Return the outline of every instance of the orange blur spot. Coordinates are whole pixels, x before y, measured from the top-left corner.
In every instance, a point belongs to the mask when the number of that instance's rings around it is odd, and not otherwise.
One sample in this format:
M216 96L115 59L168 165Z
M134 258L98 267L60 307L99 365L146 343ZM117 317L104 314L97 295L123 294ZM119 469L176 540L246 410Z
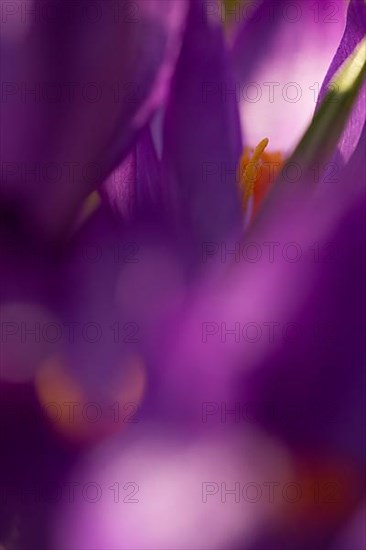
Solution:
M350 513L362 494L362 470L357 465L336 457L322 456L301 458L297 464L295 478L288 488L288 498L282 509L282 522L287 526L290 522L293 526L300 525L304 529L315 532L325 531L339 522Z
M131 355L124 360L119 373L115 380L107 382L96 389L94 394L82 388L81 383L67 368L63 359L59 356L53 357L42 364L38 371L35 381L35 388L41 406L50 425L61 436L76 443L83 444L94 443L117 432L135 422L139 406L143 398L146 381L146 375L142 360L137 355Z

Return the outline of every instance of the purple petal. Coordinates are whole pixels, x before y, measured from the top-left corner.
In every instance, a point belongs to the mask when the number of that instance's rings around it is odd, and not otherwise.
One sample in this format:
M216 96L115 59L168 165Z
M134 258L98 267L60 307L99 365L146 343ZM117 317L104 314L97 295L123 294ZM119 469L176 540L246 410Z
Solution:
M359 140L356 148L345 170L348 177L348 182L350 182L349 188L350 190L354 189L356 193L363 190L365 185L366 177L366 168L364 159L366 147L366 124L364 124L361 136Z
M181 298L182 288L182 274L175 250L171 249L164 236L155 233L153 227L142 224L123 225L116 221L106 205L102 204L79 231L68 248L61 270L60 297L55 308L65 327L75 327L75 338L62 340L62 355L65 359L65 367L91 395L103 400L113 387L115 381L124 376L125 366L128 374L132 362L138 369L138 363L143 364L146 351L155 341L161 319L171 315L171 310L176 308ZM89 326L91 333L86 335Z
M194 242L211 241L236 231L241 223L241 214L236 172L241 152L241 142L238 111L235 96L224 97L221 92L232 85L232 80L222 28L220 22L209 19L204 10L205 3L200 0L192 2L185 39L172 86L172 91L167 108L164 133L163 168L165 192L169 196L174 222L182 233Z
M138 216L145 216L150 213L159 211L161 217L162 200L161 177L161 169L149 127L143 132L130 153L118 167L112 173L103 185L103 195L110 205L112 209L123 222L134 222Z
M338 69L352 52L365 35L366 31L366 5L363 0L351 0L348 9L347 22L344 34L340 44L327 73L321 89L318 101L318 106L325 96L328 86ZM364 84L351 115L338 146L338 153L344 162L348 162L358 143L366 120L366 84Z
M351 548L364 548L366 545L366 527L364 519L366 510L366 503L362 502L354 513L351 519L342 530L339 537L331 547L331 550L347 550Z
M187 6L183 0L156 0L128 2L89 2L85 0L70 2L53 2L51 7L47 0L38 0L34 4L35 15L18 13L6 16L1 46L4 89L6 108L2 114L1 130L3 173L3 199L20 205L31 221L36 220L41 230L60 231L75 214L85 196L103 180L125 154L137 131L142 128L152 113L163 101L178 53Z
M349 183L346 177L330 199L328 190L310 196L302 191L286 189L282 197L278 196L273 208L236 248L235 253L222 242L215 249L227 267L227 277L220 277L219 283L204 287L173 329L168 343L167 364L174 359L177 371L168 374L179 381L176 387L183 388L194 377L195 383L190 395L197 393L196 399L202 398L201 383L206 380L206 401L216 402L226 385L228 397L233 386L238 388L237 398L244 402L271 403L280 408L287 404L298 404L303 410L320 406L322 416L308 417L304 423L283 424L281 416L267 414L262 420L267 429L299 448L313 449L320 445L331 452L344 453L358 461L365 460L364 423L360 418L364 403L362 391L364 371L364 337L365 263L363 258L365 243L365 189L350 194L343 191ZM213 250L208 250L207 261L211 261ZM330 424L329 415L334 413L334 424ZM337 404L330 413L327 404ZM238 381L241 377L243 381L242 393Z
M344 30L346 3L342 0L331 2L324 0L314 3L304 0L293 2L286 0L278 0L274 2L262 1L255 12L252 6L243 11L244 20L234 42L232 53L234 62L243 131L248 141L248 145L254 147L264 136L270 139L270 147L287 154L294 148L312 118L318 94L319 86L333 57Z
M90 479L96 480L100 487L110 487L122 477L131 482L124 487L134 489L134 498L117 503L105 498L90 506L85 499L77 499L73 507L61 501L56 518L53 546L57 548L85 548L119 550L215 550L239 548L238 541L245 540L245 548L250 548L249 543L257 530L261 530L266 521L275 520L279 504L261 502L259 506L253 506L253 502L218 498L204 498L205 480L224 480L235 485L239 479L243 484L254 479L265 483L267 479L286 480L286 463L283 452L259 434L248 434L244 439L239 429L226 426L224 430L198 437L183 436L170 428L171 420L165 417L163 424L155 425L151 422L138 428L138 439L126 438L122 447L115 441L85 456L70 475L70 484L77 480L83 485Z
M118 331L127 323L136 321L132 319L126 318L118 303L118 287L124 266L124 251L132 260L139 261L137 256L126 241L127 237L112 217L110 212L105 206L101 206L79 231L68 248L62 265L63 297L57 305L59 316L67 327L75 325L75 337L62 339L65 364L68 370L76 375L83 383L83 387L95 394L100 390L108 390L112 380L122 372L124 362L129 355L135 353L138 346L138 341L127 344ZM82 331L90 325L90 336ZM105 382L103 389L101 384L102 378Z

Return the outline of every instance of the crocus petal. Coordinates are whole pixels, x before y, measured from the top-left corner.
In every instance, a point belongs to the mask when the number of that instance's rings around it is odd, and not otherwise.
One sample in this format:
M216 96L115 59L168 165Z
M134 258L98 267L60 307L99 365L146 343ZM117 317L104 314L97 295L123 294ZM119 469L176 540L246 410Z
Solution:
M83 0L72 2L53 2L51 8L46 0L37 0L34 4L35 15L26 15L29 26L17 33L11 25L13 18L24 19L23 12L15 10L15 14L7 15L1 44L3 65L2 76L6 85L6 102L1 125L2 161L5 166L2 176L2 197L23 207L25 213L44 230L60 231L76 212L82 200L114 167L125 153L137 131L142 127L155 109L162 103L179 49L187 2L158 0L126 2L90 2Z
M327 73L320 92L318 103L319 106L326 93L329 84L336 72L366 34L366 3L362 0L351 0L348 9L347 22L344 34L341 42ZM364 84L355 106L340 140L337 152L344 163L348 162L358 143L366 120L366 84Z
M300 0L296 3L285 0L273 2L262 1L256 10L243 11L245 18L234 42L232 53L235 66L242 125L250 146L254 146L264 137L268 137L272 148L289 154L311 120L318 95L319 86L323 79L340 41L344 29L346 4L343 0L333 2L321 1L314 4L306 0Z
M331 546L331 550L347 550L351 548L363 548L366 544L366 527L364 519L366 511L366 503L363 502L353 515L351 519L343 529L337 541Z
M283 423L277 418L267 418L263 421L271 432L281 436L296 449L320 449L335 456L346 456L354 463L355 471L366 461L366 448L363 436L365 421L362 411L365 404L363 392L364 380L364 337L365 315L363 308L365 297L365 263L362 257L365 244L365 193L348 205L342 215L340 211L326 229L326 233L310 232L301 246L304 258L307 257L307 266L301 272L301 260L294 270L284 266L282 282L292 270L291 280L296 286L300 301L296 302L293 296L286 313L271 318L280 322L280 326L289 330L281 335L277 346L267 346L267 351L260 361L260 368L246 378L246 389L252 398L275 403L296 403L304 411L308 405L320 408L316 418L305 412L298 423ZM325 199L316 201L322 215L326 215ZM281 283L276 289L279 294L283 288Z
M239 226L241 217L239 195L236 177L236 171L241 151L241 141L238 111L235 96L223 97L222 90L233 85L222 28L220 22L208 18L202 0L195 0L191 5L187 31L172 86L171 96L167 108L164 132L163 167L164 189L170 200L176 223L182 233L196 243L215 240L223 235L233 233Z
M244 485L255 479L259 487L269 479L275 479L282 483L286 482L290 464L285 453L271 441L261 437L261 433L252 433L244 439L238 429L229 429L199 438L185 437L177 438L162 426L149 423L147 427L136 427L134 438L127 438L123 446L113 441L107 446L87 455L84 463L80 463L70 475L70 485L76 480L84 486L91 478L97 487L116 489L115 498L102 498L92 504L85 499L78 499L73 507L62 501L57 515L54 546L58 548L84 548L122 550L214 550L237 548L237 540L245 539L246 543L252 539L256 529L262 528L266 521L273 520L281 504L278 499L274 502L261 498L254 502L244 498L240 500L216 494L215 489L226 483L230 488L239 483Z
M337 148L340 139L348 123L350 116L359 96L365 81L366 71L366 39L358 44L355 49L342 65L333 80L332 84L304 135L293 153L282 168L282 172L279 180L282 184L286 182L289 167L296 167L300 177L295 178L294 184L297 178L297 185L301 181L307 185L332 181L334 183L338 174L345 165ZM334 162L327 162L330 158Z
M103 195L119 218L126 223L130 223L136 220L138 216L145 215L160 210L159 214L161 215L162 200L161 177L161 170L154 143L151 134L150 129L146 128L142 133L132 150L119 166L115 169L103 185Z
M311 194L289 189L272 204L272 209L234 250L229 253L222 241L216 251L228 263L227 275L217 283L202 289L192 307L182 315L168 342L167 361L174 361L181 388L190 379L207 379L206 391L207 401L216 401L218 384L224 394L224 385L237 384L240 371L245 381L243 402L302 403L312 401L343 404L335 410L336 426L327 425L326 413L314 424L284 426L278 416L266 418L267 426L276 435L280 434L293 444L312 446L320 444L329 450L345 453L359 461L365 460L364 426L360 419L364 398L362 394L364 361L364 334L365 264L362 258L365 242L365 190L345 195L344 190L349 183L345 178L343 184L335 188L331 201L328 193ZM342 411L348 418L341 418Z
M357 146L348 164L344 170L348 177L348 181L352 184L348 186L349 190L355 189L355 192L361 192L364 188L364 184L366 180L366 168L364 160L364 156L366 148L366 123L363 128L362 133Z
M132 311L121 307L118 293L120 284L128 291L131 287L120 281L129 261L139 263L137 253L127 242L123 229L113 218L105 205L101 205L97 211L79 228L78 232L64 250L63 261L59 268L57 292L53 298L53 310L58 314L55 320L34 319L41 325L41 338L38 347L43 349L48 338L52 339L53 345L46 348L47 356L43 356L32 373L38 399L53 429L65 438L85 444L102 438L124 427L124 422L114 422L110 412L114 402L130 403L134 413L143 397L145 385L145 367L141 352L143 344L142 332L144 327L136 321ZM99 420L97 425L89 422L81 412L88 402L94 402ZM75 404L72 421L67 421L68 415L65 406L71 402Z
M66 324L74 324L78 330L88 325L93 325L95 334L90 337L80 333L75 338L63 339L65 359L69 370L77 373L86 387L89 383L92 391L96 391L101 376L113 377L123 369L124 358L136 352L138 338L133 338L129 346L124 339L119 337L119 323L133 323L134 319L125 319L118 304L117 295L118 286L123 266L123 254L126 238L121 228L110 215L110 211L103 205L95 213L83 226L73 240L66 252L62 268L64 294L57 305L60 315ZM131 260L139 261L136 255L131 251Z

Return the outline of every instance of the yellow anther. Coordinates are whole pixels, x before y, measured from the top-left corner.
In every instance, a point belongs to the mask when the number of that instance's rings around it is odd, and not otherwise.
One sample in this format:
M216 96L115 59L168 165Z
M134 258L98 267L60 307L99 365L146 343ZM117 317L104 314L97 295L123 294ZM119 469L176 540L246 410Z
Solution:
M258 166L262 156L269 142L268 138L263 138L255 149L252 156L249 161L248 150L245 150L240 161L240 175L241 173L240 182L241 189L243 196L243 203L245 208L248 201L254 194L254 188L258 175Z
M80 211L76 221L75 228L76 230L80 228L90 217L97 209L100 206L101 202L100 196L98 192L94 191L88 195L83 204Z
M269 143L268 137L260 141L255 149L245 148L241 157L239 167L239 182L242 199L242 205L244 213L244 219L246 224L250 223L278 175L280 171L284 161L283 155L278 151L269 152L266 149Z

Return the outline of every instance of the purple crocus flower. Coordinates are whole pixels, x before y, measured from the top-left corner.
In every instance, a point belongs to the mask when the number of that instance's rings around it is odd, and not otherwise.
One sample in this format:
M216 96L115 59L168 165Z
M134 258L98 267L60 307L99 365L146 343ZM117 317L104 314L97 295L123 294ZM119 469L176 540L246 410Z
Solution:
M279 1L275 8L275 25L264 13L266 2L239 28L232 50L225 43L222 27L208 5L200 2L140 2L138 27L114 28L109 7L95 26L84 23L85 10L70 19L68 6L61 11L69 42L80 45L74 57L67 48L60 53L56 25L43 22L32 37L30 47L46 35L54 46L33 65L35 78L53 79L55 58L63 71L54 80L61 83L77 74L111 84L121 66L143 92L132 110L103 100L96 110L80 99L74 109L50 105L26 109L20 124L12 128L10 114L5 127L10 137L5 160L19 162L22 141L31 127L36 138L24 157L31 162L78 162L78 168L95 161L99 169L97 181L83 181L72 194L67 188L32 180L25 189L23 179L10 170L5 179L3 210L8 213L1 241L15 252L4 275L7 336L4 358L7 399L12 404L14 382L29 380L25 390L34 416L19 451L29 454L28 470L22 476L23 486L33 480L55 481L62 494L47 511L43 503L33 507L16 494L5 519L4 540L8 544L66 548L269 548L286 538L287 547L331 548L339 522L347 520L363 497L359 487L364 455L354 415L362 407L360 354L363 318L358 307L364 273L358 257L362 244L364 190L352 182L361 175L359 162L364 142L364 120L357 105L352 116L358 122L355 135L348 127L339 146L349 152L339 177L341 183L329 199L329 185L314 193L305 185L291 186L277 184L252 225L251 205L262 182L251 174L264 157L264 141L254 154L254 162L241 155L244 148L257 146L249 137L250 117L240 116L236 94L221 95L239 80L241 86L252 81L255 69L265 66L269 40L274 58L290 69L295 57L288 55L294 34L305 36L300 61L304 64L319 32L324 38L324 58L311 76L323 80L334 52L333 71L350 52L342 45L359 42L354 37L354 18L361 4L351 0L344 37L336 53L345 23L341 16L345 4L337 1L340 17L332 28L305 15L300 26L284 25L280 9L289 5ZM344 505L331 512L326 505L322 525L312 525L313 516L299 507L285 519L282 503L246 500L243 507L210 498L218 495L222 482L260 484L302 482L315 462L323 480L345 484ZM318 398L329 376L328 364L333 366L329 393L350 403L342 407L351 423L325 432L324 421L296 426L296 431L266 413L252 426L211 422L223 404L228 408L236 401L282 404L290 398L297 401ZM315 342L281 341L237 341L235 323L302 326L335 323L352 316L353 321L336 342L321 339ZM269 243L289 244L281 261L236 262L237 248ZM18 449L11 422L5 424L7 495L17 474L11 458ZM283 126L292 139L275 145L284 157L291 153L315 107L315 100L295 129ZM163 127L157 140L162 147L161 159L147 122L168 90ZM38 346L19 346L16 332L24 327L48 327ZM336 268L322 263L325 244L337 244ZM42 542L37 515L50 517L50 531ZM344 459L355 474L349 478L340 476L338 462ZM50 452L42 461L32 449L32 438ZM293 261L293 244L301 246L304 262ZM179 58L175 66L188 3L190 8ZM132 427L124 420L137 412L141 421ZM40 246L40 258L23 258L29 247L33 253ZM222 338L223 322L233 332L225 342ZM82 487L77 497L64 492L69 487ZM278 122L268 138L282 137ZM126 57L113 48L126 42ZM17 72L9 52L7 70ZM49 262L49 242L58 243ZM99 197L88 195L101 182ZM40 205L36 196L44 191L44 201ZM225 263L232 248L234 261ZM116 409L115 403L133 407ZM280 69L281 83L288 79ZM238 165L245 174L238 179ZM19 280L26 280L19 293Z

